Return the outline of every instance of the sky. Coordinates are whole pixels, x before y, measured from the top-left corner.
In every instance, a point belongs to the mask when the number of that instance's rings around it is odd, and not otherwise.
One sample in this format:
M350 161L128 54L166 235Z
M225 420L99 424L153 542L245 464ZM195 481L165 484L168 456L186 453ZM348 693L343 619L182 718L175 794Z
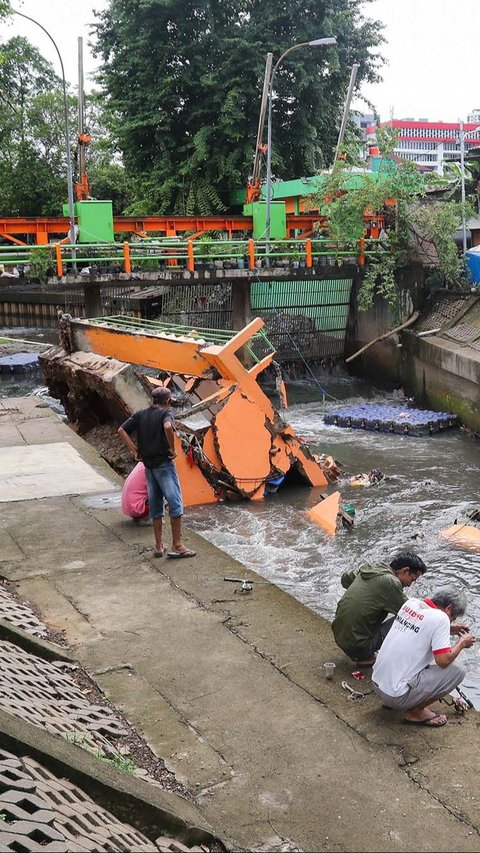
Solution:
M366 16L382 21L385 25L386 41L381 51L387 60L381 71L382 83L363 86L362 94L371 101L382 119L407 117L449 121L465 119L472 110L480 107L480 75L478 71L478 45L480 29L480 0L462 0L456 3L452 0L374 0L370 3L358 2ZM92 84L87 75L95 70L96 64L89 47L89 25L94 19L93 10L107 8L109 0L13 0L12 6L39 21L50 33L58 45L64 64L67 79L74 85L78 82L77 37L83 36L85 83L87 91ZM27 37L58 70L58 59L48 37L35 25L19 17L14 17L14 24L0 26L1 41L17 34ZM351 106L361 111L370 112L357 97Z

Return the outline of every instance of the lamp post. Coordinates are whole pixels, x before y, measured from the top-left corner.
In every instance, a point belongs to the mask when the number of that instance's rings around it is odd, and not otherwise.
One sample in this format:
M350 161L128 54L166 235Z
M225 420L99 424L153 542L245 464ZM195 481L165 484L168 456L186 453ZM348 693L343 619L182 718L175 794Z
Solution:
M464 122L460 120L459 125L460 160L461 178L461 192L462 214L462 234L463 254L465 255L467 248L466 222L465 211L466 196L465 185L465 141L466 137L476 133L480 128L480 124L471 131L466 132L464 126Z
M62 76L63 100L64 124L66 143L67 181L68 196L69 218L70 226L69 230L70 244L75 244L75 222L74 205L73 176L68 121L68 109L65 74L64 67L61 55L57 45L53 38L43 25L36 20L12 8L11 12L32 22L41 28L53 44L59 59ZM74 250L72 250L72 257L74 257Z
M267 163L266 186L266 227L265 232L267 261L270 249L271 204L272 196L272 115L273 89L275 75L277 70L287 55L293 51L301 48L310 46L312 47L333 45L337 43L336 37L327 37L296 44L287 49L279 58L273 68L271 73L268 94L267 146Z

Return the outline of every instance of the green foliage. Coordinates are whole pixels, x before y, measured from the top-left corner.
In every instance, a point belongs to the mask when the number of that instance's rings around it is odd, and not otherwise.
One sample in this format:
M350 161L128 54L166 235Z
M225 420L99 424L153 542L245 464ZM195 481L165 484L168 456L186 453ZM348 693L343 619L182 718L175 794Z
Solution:
M438 260L436 266L443 275L447 284L451 285L457 283L463 272L463 259L459 254L453 235L461 227L463 207L461 203L450 201L439 201L433 204L417 206L411 213L412 223L417 226L420 238L424 237L431 240L435 248ZM473 209L468 203L465 208L465 219L473 214Z
M52 248L45 246L32 249L27 259L27 263L30 267L28 278L42 281L46 280L50 270L55 268L55 256L54 251Z
M67 194L65 160L64 156L65 146L59 78L54 73L52 67L25 38L15 37L3 45L0 66L0 92L2 96L3 107L0 113L0 171L2 178L0 185L0 215L44 215L59 214L62 202Z
M461 223L462 206L452 201L422 202L427 181L413 162L401 160L395 163L391 160L396 140L396 132L390 128L377 128L377 143L382 159L378 174L368 173L363 176L358 190L350 188L352 177L347 161L337 161L326 181L322 183L315 199L323 215L329 218L331 235L337 240L355 245L364 234L364 215L366 211L388 213L390 200L395 200L395 222L383 244L389 249L385 254L368 262L359 297L359 307L363 310L370 308L376 294L383 296L396 309L398 297L395 274L398 269L407 262L414 242L422 247L430 246L431 262L443 275L447 283L454 283L462 273L463 262L458 253L454 235Z
M394 310L397 308L398 290L395 278L395 273L397 262L394 252L388 252L370 261L366 269L361 288L358 295L358 305L359 309L364 311L369 309L373 303L375 295L379 295L385 298L388 303Z
M3 45L0 60L0 166L0 215L58 215L68 195L64 109L62 84L52 67L25 38L14 37ZM114 213L123 213L131 202L133 188L122 165L119 151L113 140L110 120L104 111L103 99L99 93L92 93L87 97L86 124L92 136L92 142L87 153L87 169L93 196L112 200ZM77 124L77 100L68 94L70 140L75 168L75 153L72 130Z
M123 156L125 167L135 185L135 198L127 211L135 215L170 212L206 214L223 209L228 191L245 184L253 158L266 53L271 50L276 58L292 44L335 34L339 47L301 49L279 67L275 83L273 168L279 178L310 173L331 160L352 63L359 62L358 84L377 79L377 59L372 50L382 42L380 25L364 17L352 0L191 0L110 0L108 8L97 17L97 53L103 60L99 80L107 96L106 107Z

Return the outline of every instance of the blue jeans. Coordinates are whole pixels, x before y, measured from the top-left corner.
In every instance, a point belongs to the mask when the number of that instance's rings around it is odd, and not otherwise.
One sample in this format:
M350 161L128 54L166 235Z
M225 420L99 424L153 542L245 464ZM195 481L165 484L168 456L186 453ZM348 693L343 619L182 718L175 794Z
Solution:
M153 469L145 468L147 484L147 490L150 509L150 517L152 520L164 517L164 501L168 501L170 517L175 518L183 515L183 504L181 490L177 472L173 461L169 459L161 463Z

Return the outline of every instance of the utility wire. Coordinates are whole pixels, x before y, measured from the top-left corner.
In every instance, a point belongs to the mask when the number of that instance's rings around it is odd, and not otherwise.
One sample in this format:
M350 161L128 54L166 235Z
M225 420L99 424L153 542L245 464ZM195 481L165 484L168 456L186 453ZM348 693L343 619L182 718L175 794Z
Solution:
M291 343L300 357L309 374L310 374L314 382L322 393L324 401L328 397L336 402L340 401L329 393L322 387L317 378L311 369L303 354L294 338L291 334L288 328L286 328L286 333ZM259 284L265 284L258 276L255 272L255 277ZM277 314L281 313L276 305L273 305L273 309Z

